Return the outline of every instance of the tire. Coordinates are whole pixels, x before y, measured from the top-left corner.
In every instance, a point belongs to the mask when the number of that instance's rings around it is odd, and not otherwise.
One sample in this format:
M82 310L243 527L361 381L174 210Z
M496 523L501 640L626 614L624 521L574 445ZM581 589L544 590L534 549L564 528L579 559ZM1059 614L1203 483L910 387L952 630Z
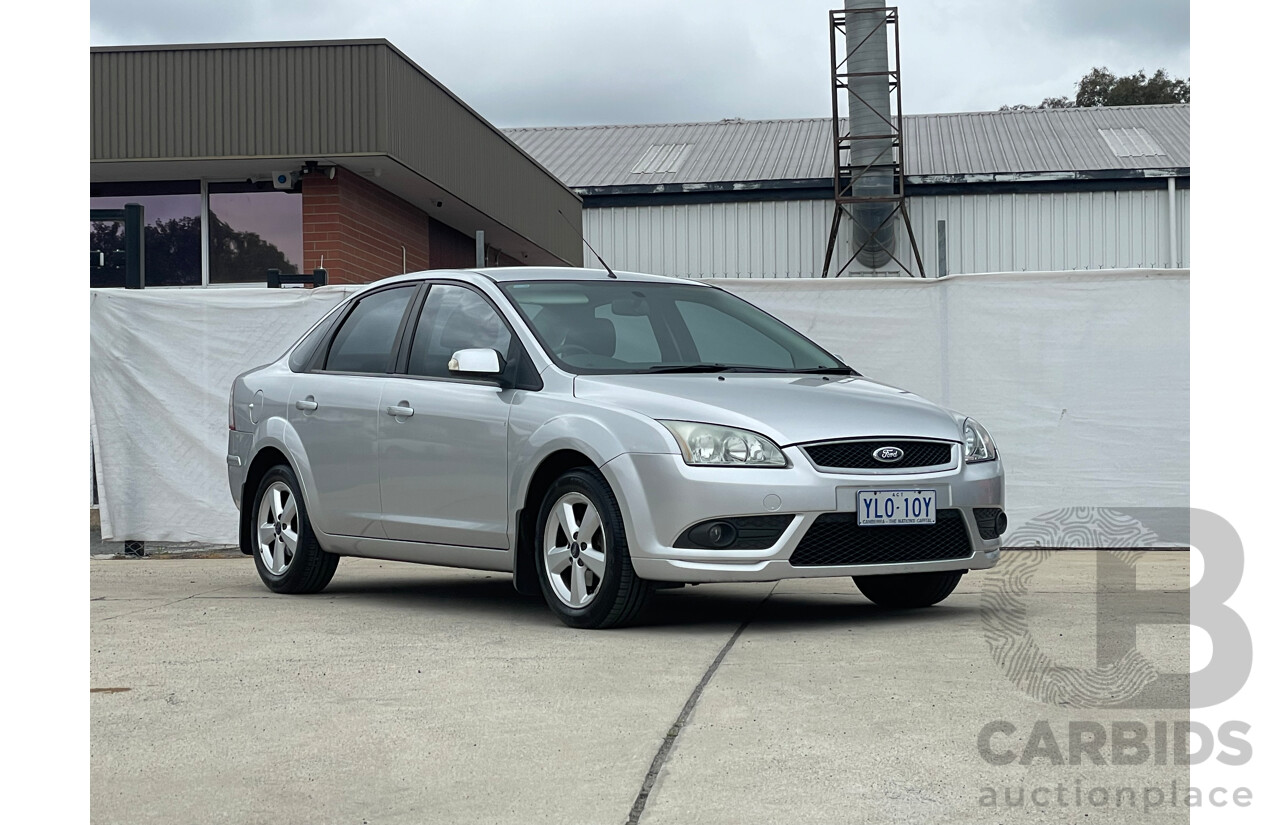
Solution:
M308 518L306 505L299 492L301 488L292 469L286 465L277 465L268 470L261 479L253 499L249 540L252 546L255 565L264 584L273 592L291 594L315 593L324 589L333 577L340 557L321 550Z
M891 609L908 609L929 607L944 600L954 591L965 571L947 571L922 573L861 576L853 577L858 589L870 600L878 606Z
M631 561L621 514L615 497L604 478L593 468L576 468L563 474L549 488L540 507L535 536L535 558L538 579L547 605L563 623L571 627L599 629L630 624L641 613L652 592L652 585L635 574Z

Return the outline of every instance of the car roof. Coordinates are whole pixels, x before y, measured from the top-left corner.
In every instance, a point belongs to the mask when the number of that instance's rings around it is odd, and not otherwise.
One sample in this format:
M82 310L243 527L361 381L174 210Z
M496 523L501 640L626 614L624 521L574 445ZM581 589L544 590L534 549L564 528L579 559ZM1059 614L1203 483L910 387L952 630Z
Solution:
M404 280L416 280L424 277L437 278L454 277L473 282L479 276L495 282L532 281L607 281L612 279L606 270L570 267L516 267L429 270L394 276L377 281L378 284L391 283ZM689 279L622 271L615 271L618 280L643 282L698 283Z

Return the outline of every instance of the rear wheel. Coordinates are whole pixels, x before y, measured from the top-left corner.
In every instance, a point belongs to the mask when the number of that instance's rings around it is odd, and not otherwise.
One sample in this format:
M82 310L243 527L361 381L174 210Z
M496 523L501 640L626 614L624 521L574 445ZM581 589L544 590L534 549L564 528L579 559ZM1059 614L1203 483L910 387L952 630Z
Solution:
M543 500L535 534L539 543L535 557L540 585L548 606L566 625L582 628L606 628L630 623L639 615L652 591L652 584L637 577L632 566L621 516L615 497L603 477L594 468L577 468L567 472L552 484Z
M286 465L277 465L266 472L260 482L253 501L252 541L256 568L264 584L274 592L294 594L316 593L323 589L333 577L340 557L321 550L309 522L305 503L299 493L300 487L291 468Z
M965 571L945 571L924 573L859 576L853 577L856 585L863 594L878 606L895 609L923 608L939 603L953 592Z

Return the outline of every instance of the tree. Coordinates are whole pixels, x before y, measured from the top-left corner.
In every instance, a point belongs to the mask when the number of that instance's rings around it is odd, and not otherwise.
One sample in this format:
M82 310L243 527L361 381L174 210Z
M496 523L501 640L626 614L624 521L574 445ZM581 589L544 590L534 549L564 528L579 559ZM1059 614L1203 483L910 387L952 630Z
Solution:
M254 232L237 230L218 218L216 214L210 211L210 268L220 282L261 282L266 280L267 269L277 269L286 274L292 274L298 269L280 249Z
M1190 79L1181 79L1170 76L1164 69L1159 69L1149 78L1143 69L1132 75L1117 77L1106 67L1093 67L1076 85L1077 91L1074 99L1065 96L1045 98L1038 106L1020 104L1000 106L1000 111L1019 111L1023 110L1107 106L1182 103L1190 103Z
M199 217L191 216L158 221L144 227L145 283L149 286L172 285L199 285L201 281L201 233ZM256 233L236 230L210 212L210 266L219 281L264 282L268 268L276 268L287 274L295 273L296 267L279 248ZM104 253L105 267L91 267L91 286L122 286L124 281L124 231L122 222L91 222L90 249Z
M158 221L145 227L145 282L146 286L171 285L199 285L201 281L201 241L200 218L196 216L184 217Z
M1190 81L1169 76L1164 69L1159 69L1149 79L1143 69L1132 75L1117 77L1105 67L1095 67L1077 84L1076 105L1082 107L1182 103L1190 103Z

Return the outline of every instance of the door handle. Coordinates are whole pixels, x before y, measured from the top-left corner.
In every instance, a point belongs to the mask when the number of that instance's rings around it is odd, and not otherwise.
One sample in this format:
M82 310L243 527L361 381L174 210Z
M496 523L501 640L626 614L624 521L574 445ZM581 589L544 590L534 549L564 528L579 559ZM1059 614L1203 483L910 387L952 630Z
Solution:
M386 410L389 415L396 417L411 417L414 413L414 409L406 404L400 405L392 405L387 407Z
M318 403L310 399L299 400L294 403L297 410L304 411L313 411L318 409Z

